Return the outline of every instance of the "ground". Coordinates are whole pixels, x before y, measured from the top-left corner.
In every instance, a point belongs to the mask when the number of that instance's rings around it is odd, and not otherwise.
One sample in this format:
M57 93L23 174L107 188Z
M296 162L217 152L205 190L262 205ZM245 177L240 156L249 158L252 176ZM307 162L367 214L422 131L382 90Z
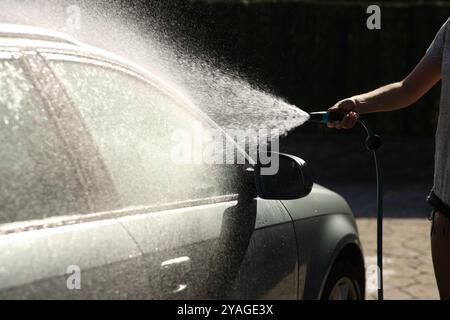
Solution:
M383 145L378 154L382 164L384 175L384 271L385 299L439 299L433 272L429 237L430 223L427 218L430 210L425 201L433 183L434 145L433 137L392 137L384 136ZM280 145L281 151L299 156L307 161L314 181L338 193L346 199L356 217L365 256L366 266L376 266L376 183L372 155L364 147L362 143L363 135L358 134L352 135L337 130L329 134L306 134L301 131L290 133ZM368 279L369 286L366 297L370 299L376 299L376 290L370 290L370 279Z
M437 299L439 298L433 271L430 249L429 233L430 229L430 222L424 218L387 218L384 222L384 279L385 299ZM357 221L366 261L366 267L372 265L376 265L376 218L358 218ZM377 293L375 288L369 284L366 294L367 299L376 299Z
M384 277L385 299L438 299L439 297L433 271L430 242L430 222L428 218L429 209L426 204L425 198L429 190L429 185L414 185L410 184L402 185L390 183L385 185L384 210L385 218L383 223ZM355 213L365 256L366 267L376 265L376 229L375 206L375 192L373 184L356 184L349 186L336 187L347 200ZM377 295L376 290L371 290L370 279L368 281L369 287L366 293L367 299L375 299Z

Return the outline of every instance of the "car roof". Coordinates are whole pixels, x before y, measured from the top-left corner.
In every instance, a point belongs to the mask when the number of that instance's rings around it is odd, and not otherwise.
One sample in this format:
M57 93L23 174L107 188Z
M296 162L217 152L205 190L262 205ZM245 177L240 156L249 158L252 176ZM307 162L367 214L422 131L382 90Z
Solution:
M102 49L85 44L65 34L39 27L13 24L8 24L0 23L0 52L2 47L19 50L35 50L39 52L67 52L108 61L128 69L144 78L173 98L175 101L199 116L212 127L221 131L230 139L223 129L199 108L184 94L150 71L118 55Z
M205 116L207 116L191 102L189 98L150 71L118 55L102 49L85 44L65 34L39 27L22 25L0 23L0 48L12 48L20 50L35 50L39 52L66 52L84 56L108 61L130 70L148 80L174 98L179 103L196 111ZM209 117L205 117L210 121Z
M55 42L64 43L80 46L82 44L71 37L61 33L54 31L38 27L22 25L0 23L0 38L30 39L46 41L51 41Z

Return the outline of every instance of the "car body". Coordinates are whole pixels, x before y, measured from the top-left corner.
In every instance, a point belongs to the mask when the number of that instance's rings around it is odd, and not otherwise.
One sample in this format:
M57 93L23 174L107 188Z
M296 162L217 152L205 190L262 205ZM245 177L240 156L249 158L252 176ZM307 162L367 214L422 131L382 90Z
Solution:
M356 225L351 209L341 196L315 183L310 194L300 199L270 200L257 197L241 199L235 189L235 170L226 166L176 166L170 162L170 133L176 128L188 128L199 124L220 130L217 125L174 89L147 71L113 54L81 44L68 37L41 29L12 25L0 25L0 88L3 96L0 100L0 138L2 142L0 205L0 299L302 299L339 298L340 280L348 280L359 291L353 298L364 298L364 262Z

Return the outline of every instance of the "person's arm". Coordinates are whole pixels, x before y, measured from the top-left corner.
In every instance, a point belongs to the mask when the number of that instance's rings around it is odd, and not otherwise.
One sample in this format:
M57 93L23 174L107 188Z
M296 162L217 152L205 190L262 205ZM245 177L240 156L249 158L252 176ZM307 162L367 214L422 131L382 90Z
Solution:
M368 93L357 95L340 101L328 110L331 112L340 111L344 111L348 115L341 121L334 122L327 125L338 129L345 128L350 128L354 126L357 120L359 114L397 110L408 106L414 103L433 87L441 78L441 65L440 60L435 59L429 55L425 55L415 68L404 80L384 86Z

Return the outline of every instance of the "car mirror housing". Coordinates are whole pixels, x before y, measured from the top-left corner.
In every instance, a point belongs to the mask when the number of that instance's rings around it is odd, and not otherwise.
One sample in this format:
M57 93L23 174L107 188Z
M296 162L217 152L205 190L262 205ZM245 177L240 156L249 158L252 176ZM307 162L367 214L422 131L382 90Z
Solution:
M266 164L261 164L259 160L255 167L255 181L257 194L260 198L272 200L281 200L298 199L306 196L312 191L313 181L308 171L306 163L303 159L287 154L273 152L270 156L270 163ZM272 172L268 173L264 169L269 167L273 167L273 161L278 161L278 168Z

